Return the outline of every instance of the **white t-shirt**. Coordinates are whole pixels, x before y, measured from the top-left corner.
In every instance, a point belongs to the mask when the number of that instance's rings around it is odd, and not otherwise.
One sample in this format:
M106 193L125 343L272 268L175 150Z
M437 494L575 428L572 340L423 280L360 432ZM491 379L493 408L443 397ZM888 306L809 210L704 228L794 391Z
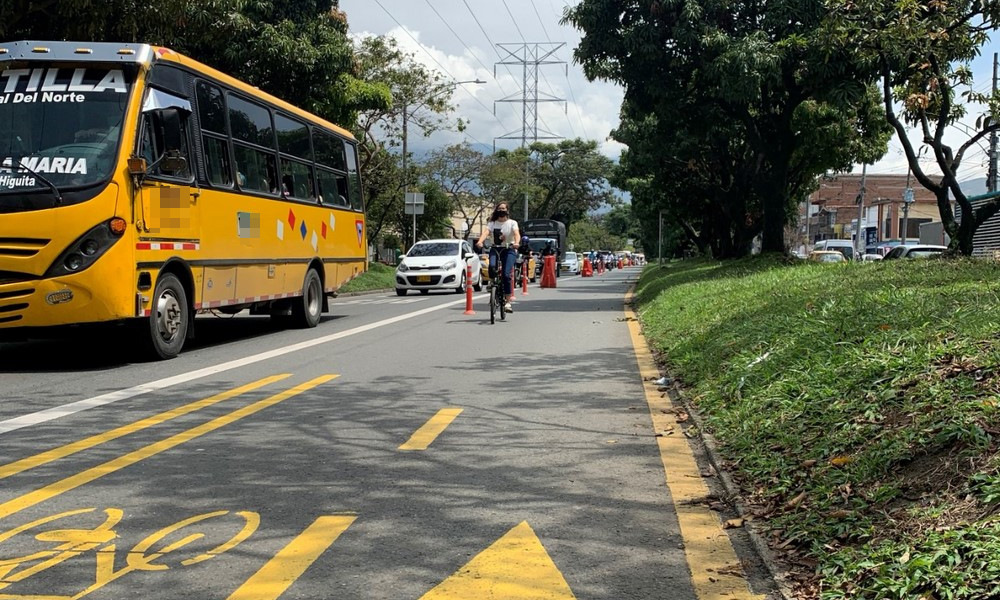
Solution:
M488 237L492 240L494 246L511 247L514 243L514 233L518 231L518 225L516 221L512 219L508 219L502 222L498 221L491 221L486 224L486 228L490 232ZM497 237L497 231L499 231L499 241Z

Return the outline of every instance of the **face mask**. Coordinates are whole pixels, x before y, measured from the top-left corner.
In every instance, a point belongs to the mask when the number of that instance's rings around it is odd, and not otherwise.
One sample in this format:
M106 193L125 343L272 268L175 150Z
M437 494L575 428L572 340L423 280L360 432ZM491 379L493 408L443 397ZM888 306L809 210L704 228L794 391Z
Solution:
M503 218L508 216L508 212L504 210L501 210L497 212L497 216L500 218Z

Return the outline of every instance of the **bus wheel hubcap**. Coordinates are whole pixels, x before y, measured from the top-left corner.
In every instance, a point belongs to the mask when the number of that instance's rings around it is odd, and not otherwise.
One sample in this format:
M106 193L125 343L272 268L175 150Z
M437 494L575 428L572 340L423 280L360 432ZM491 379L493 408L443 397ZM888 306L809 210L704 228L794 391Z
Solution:
M168 291L162 294L158 299L157 306L157 328L160 335L164 340L172 340L180 329L182 322L182 312L180 304L172 293Z

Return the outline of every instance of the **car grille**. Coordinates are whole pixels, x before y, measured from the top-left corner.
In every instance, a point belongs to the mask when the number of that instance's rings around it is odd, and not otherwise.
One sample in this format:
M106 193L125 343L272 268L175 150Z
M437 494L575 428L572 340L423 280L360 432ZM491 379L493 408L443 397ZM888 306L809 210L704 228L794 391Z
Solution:
M0 238L0 257L16 257L21 258L34 256L51 241L47 239L25 238Z
M417 266L408 266L408 270L410 271L431 270L439 270L440 268L441 267L425 266L427 267Z
M419 286L425 286L438 285L440 281L441 277L439 276L430 276L429 281L418 281L416 276L409 276L407 279L410 285Z

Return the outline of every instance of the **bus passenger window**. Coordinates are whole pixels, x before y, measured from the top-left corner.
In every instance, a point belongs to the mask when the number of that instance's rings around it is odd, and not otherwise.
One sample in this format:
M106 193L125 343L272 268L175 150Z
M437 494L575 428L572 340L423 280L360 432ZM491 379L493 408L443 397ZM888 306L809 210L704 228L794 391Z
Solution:
M348 198L349 194L346 176L330 171L322 168L318 170L317 178L319 186L320 202L326 205L349 206Z

